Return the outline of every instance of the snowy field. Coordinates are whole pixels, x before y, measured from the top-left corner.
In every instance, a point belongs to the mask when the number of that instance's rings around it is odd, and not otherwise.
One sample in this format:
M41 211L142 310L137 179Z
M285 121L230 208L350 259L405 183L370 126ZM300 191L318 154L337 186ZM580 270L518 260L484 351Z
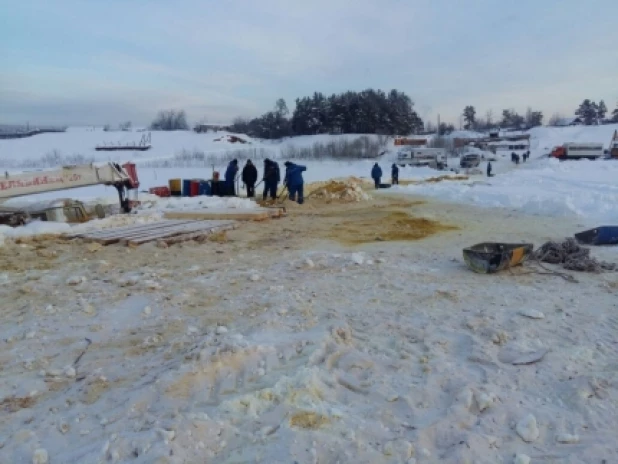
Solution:
M536 128L531 131L531 157L529 161L516 166L510 162L509 154L505 153L492 163L495 176L489 179L482 175L473 175L466 181L416 184L394 187L393 192L430 196L447 201L463 202L490 207L504 207L520 210L528 214L554 216L576 215L587 225L594 226L598 221L612 223L618 215L618 185L615 180L618 173L618 161L574 161L561 163L544 157L554 146L566 142L598 142L607 146L618 125L589 127ZM230 143L226 133L197 134L192 132L151 133L153 149L147 152L95 152L94 147L102 142L113 143L137 142L144 132L109 132L79 128L74 128L63 134L44 134L29 138L13 140L0 140L0 162L6 164L42 160L46 153L54 151L64 156L79 154L101 162L111 160L122 162L130 160L136 162L142 191L154 186L167 185L170 178L210 178L214 169L224 174L225 162L217 161L239 150L252 151L278 160L283 170L282 150L286 146L305 147L340 139L352 140L358 136L308 136L276 141L261 141L241 136L248 144ZM307 166L305 181L310 182L351 176L369 178L373 160L344 161L309 161L298 161ZM12 200L7 203L15 205L27 202L71 197L94 203L116 203L117 197L114 187L95 186L68 191L48 193ZM185 167L152 167L151 161L178 163L175 154L200 150L213 159L213 165ZM400 180L421 180L445 174L431 169L406 167L400 169ZM387 144L388 152L379 161L384 174L383 181L390 182L390 166L396 158L396 150L391 141ZM457 132L452 136L469 137L475 133ZM457 167L457 158L449 160L451 167ZM264 165L257 159L260 176ZM487 164L483 162L479 168L484 172Z
M585 160L566 162L546 158L530 161L525 164L521 164L507 173L490 178L474 179L460 183L451 182L429 183L397 187L395 191L410 192L420 195L434 196L446 201L461 202L491 207L506 207L541 216L565 216L574 215L580 217L586 225L594 226L598 222L611 224L618 222L618 161L589 161Z

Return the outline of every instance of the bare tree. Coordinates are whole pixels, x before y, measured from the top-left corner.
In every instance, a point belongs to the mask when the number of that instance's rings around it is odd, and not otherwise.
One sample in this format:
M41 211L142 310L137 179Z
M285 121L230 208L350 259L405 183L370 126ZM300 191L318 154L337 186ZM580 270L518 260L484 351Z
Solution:
M547 125L555 127L559 125L560 121L564 118L558 113L554 113L550 118Z
M490 108L489 110L487 110L485 118L486 120L486 124L488 129L491 129L493 125L493 112Z
M155 119L150 125L151 130L171 131L178 130L188 130L189 128L186 118L186 114L184 110L177 111L173 110L166 111L160 111Z

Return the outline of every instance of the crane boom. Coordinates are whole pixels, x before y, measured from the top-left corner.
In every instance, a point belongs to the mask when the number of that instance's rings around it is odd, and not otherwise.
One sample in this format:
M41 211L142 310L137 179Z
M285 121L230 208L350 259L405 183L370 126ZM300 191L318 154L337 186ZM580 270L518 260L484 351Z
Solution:
M84 165L65 166L54 170L26 172L12 175L6 173L0 179L0 200L21 196L96 185L112 185L119 187L134 188L134 179L122 168L118 164L108 163L101 166L96 166L92 164Z

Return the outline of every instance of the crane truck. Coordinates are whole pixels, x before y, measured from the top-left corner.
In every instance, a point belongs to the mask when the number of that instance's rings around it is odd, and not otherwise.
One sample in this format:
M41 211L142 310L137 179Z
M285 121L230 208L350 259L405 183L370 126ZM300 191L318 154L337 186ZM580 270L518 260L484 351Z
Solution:
M22 196L97 185L112 185L117 189L121 210L128 214L131 210L132 204L128 197L128 191L137 189L139 185L135 163L126 163L121 166L119 164L110 162L99 166L92 164L64 166L53 170L24 172L15 174L4 173L0 178L0 223L7 224L13 226L23 225L31 219L31 214L23 208L9 207L1 205L6 200Z

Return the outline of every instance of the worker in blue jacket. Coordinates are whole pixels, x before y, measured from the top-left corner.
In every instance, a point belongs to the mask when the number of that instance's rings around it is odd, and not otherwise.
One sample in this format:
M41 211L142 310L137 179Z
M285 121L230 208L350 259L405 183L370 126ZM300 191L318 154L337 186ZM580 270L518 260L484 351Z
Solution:
M289 194L289 199L298 202L298 204L303 204L304 200L303 195L303 188L304 182L302 172L307 170L306 166L296 164L289 161L284 162L285 166L286 166L285 181Z
M236 195L235 190L235 186L234 186L236 178L239 168L237 159L233 159L228 165L225 174L225 190L227 195L234 196Z
M375 188L379 190L380 184L380 180L382 176L382 171L380 167L377 162L376 162L373 167L371 172L371 176L373 179L375 184Z

